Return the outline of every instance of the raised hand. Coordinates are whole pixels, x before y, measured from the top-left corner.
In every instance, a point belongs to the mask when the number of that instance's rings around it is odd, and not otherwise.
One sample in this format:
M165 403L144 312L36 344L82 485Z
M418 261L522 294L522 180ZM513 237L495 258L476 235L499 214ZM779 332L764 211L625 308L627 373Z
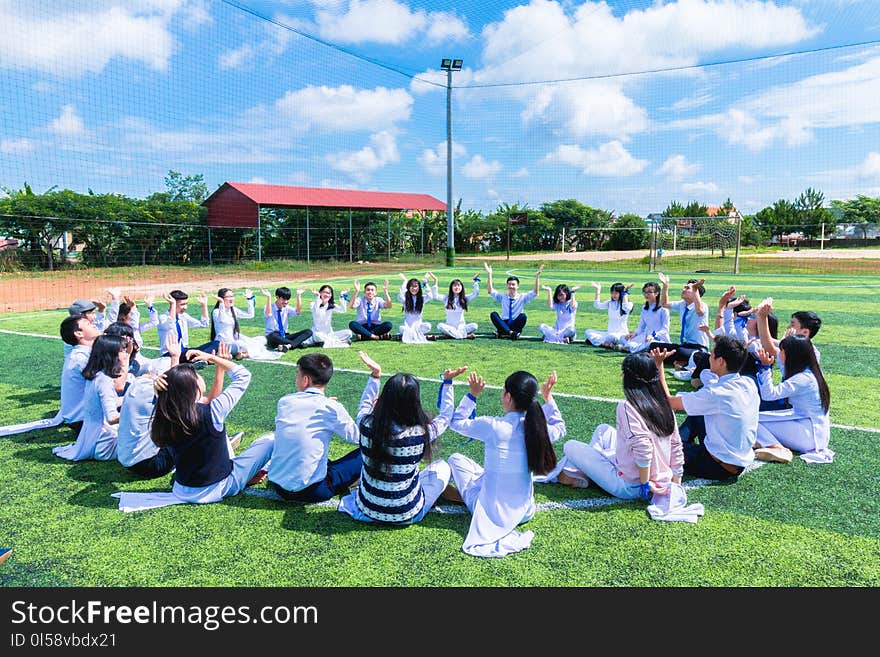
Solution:
M204 294L200 293L197 297L198 302L202 305L207 305L208 301L208 297Z
M758 349L757 354L758 358L761 363L766 366L771 366L775 360L775 356L767 352L763 349Z
M166 337L164 346L165 350L170 356L179 358L182 351L175 331L168 331Z
M597 292L601 290L601 286L602 285L597 282L591 280L590 284Z
M557 380L557 374L554 370L548 377L546 381L542 385L541 389L541 393L546 403L552 400L552 387L556 384Z
M448 368L444 370L443 375L443 380L448 380L453 379L468 370L470 366L462 366L457 368Z
M106 305L102 302L101 301L92 299L91 301L96 307L98 311L99 312L103 313L105 309Z
M662 272L657 272L658 279L661 283L661 284L665 286L669 286L670 281L668 276L666 275Z
M385 279L383 284L383 288L386 292L389 288L389 283L388 279Z
M359 357L364 364L369 368L371 372L370 376L376 378L380 378L381 374L381 366L377 363L368 355L363 351L358 352Z
M540 289L545 290L549 292L552 292L552 290L550 286L546 285L542 285Z
M721 296L719 300L719 306L723 306L729 302L734 296L736 292L736 287L731 285Z
M627 290L631 289L634 285L634 283L630 283L625 286L625 290Z
M218 346L216 353L217 356L226 360L230 360L232 358L231 347L230 343L225 343L221 342Z
M398 272L398 274L401 279L401 280L405 282L407 279L406 275L402 272Z
M361 287L358 279L353 280L353 288L355 291L355 295L359 294Z
M747 300L747 295L743 294L731 300L726 304L728 308L732 309L739 305ZM747 310L746 314L750 314L752 312Z
M308 290L304 288L300 288L296 290L297 296L298 297L300 297Z
M111 300L115 300L119 299L122 295L120 287L113 287L106 290Z
M485 269L488 274L492 274L493 273L493 269L492 268L485 260L483 264Z
M265 288L262 288L260 291L261 294L271 299L271 295L272 296L269 290Z
M167 392L168 386L167 379L164 372L154 380L154 389L157 393L162 392Z
M536 273L539 275L540 274L543 272L545 265L543 262L538 268Z
M676 350L669 351L665 349L655 348L650 350L649 355L654 359L655 363L662 374L663 363L671 356L675 354Z
M486 383L484 379L475 372L470 372L468 379L469 393L476 398L486 387Z
M152 295L148 295L144 297L144 302L147 306L149 308L153 306L154 301L154 297Z
M135 300L131 297L124 293L123 297L124 301L130 308L134 308L136 304Z
M246 298L250 298L254 296L253 293L252 289L248 288L244 289L244 294Z

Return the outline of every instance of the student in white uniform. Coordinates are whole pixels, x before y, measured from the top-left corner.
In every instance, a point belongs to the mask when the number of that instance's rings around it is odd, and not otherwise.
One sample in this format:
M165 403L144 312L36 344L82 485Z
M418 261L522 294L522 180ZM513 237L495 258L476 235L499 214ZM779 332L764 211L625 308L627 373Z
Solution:
M738 373L747 356L746 346L740 339L719 335L715 340L710 356L710 370L718 379L695 392L679 393L676 397L671 397L664 375L659 378L673 409L686 412L689 416L704 416L705 436L692 431L687 435L681 431L685 460L685 474L719 480L736 479L754 459L753 445L756 441L760 400L757 389L752 381ZM674 355L664 349L654 348L649 352L661 370L663 362ZM699 444L694 442L694 438L700 438Z
M647 350L653 342L667 343L671 340L669 332L670 320L669 310L660 304L660 285L655 282L646 282L641 289L645 302L640 314L639 323L635 331L624 336L621 341L621 351L635 353Z
M172 487L173 501L163 502L169 504L182 502L200 504L217 502L265 479L265 469L272 453L273 439L268 435L258 438L241 454L233 458L225 424L226 418L240 400L251 380L251 373L242 366L217 355L194 350L191 362L206 362L217 366L215 376L222 379L227 372L232 380L219 396L207 403L201 403L206 387L204 380L191 363L184 363L170 369L159 377L156 384L157 396L151 431L152 440L159 448L167 448L171 454L175 469Z
M78 299L68 308L70 316L81 315L87 318L95 327L99 333L103 332L108 323L104 314L103 314L105 307L101 302L84 299ZM66 343L63 346L65 360L69 355L73 348L70 344ZM97 309L100 305L100 310Z
M412 524L424 518L446 487L451 475L449 465L442 460L432 462L434 442L445 430L451 418L454 404L452 380L468 368L461 368L444 370L440 394L439 413L432 421L422 407L419 382L414 376L404 373L394 374L385 384L378 398L364 399L358 413L362 466L359 487L341 500L338 510L347 513L356 520L394 525ZM370 376L378 382L381 375L381 367L361 351L361 359L371 370ZM419 463L424 460L430 464L420 472Z
M75 443L56 447L52 450L55 455L71 461L90 460L110 460L116 457L117 426L119 419L119 409L126 386L132 380L128 368L132 341L118 336L102 335L95 339L88 361L81 374L86 381L83 397L83 425Z
M704 279L690 279L682 288L679 301L670 302L668 294L670 282L668 276L658 271L658 277L662 285L660 304L671 311L677 311L681 313L681 329L678 342L662 342L652 345L651 349L666 350L670 355L671 362L685 367L694 351L709 351L711 339L704 329L708 324L708 305L701 299L705 294Z
M109 324L120 322L130 325L134 331L134 338L139 348L143 348L143 340L142 333L158 327L159 315L154 306L154 299L151 295L144 298L148 313L148 320L140 323L140 314L135 300L122 294L119 288L112 288L107 290L111 298L106 307L106 316Z
M758 353L762 364L757 374L762 398L770 400L787 398L792 408L786 410L760 412L757 437L760 448L756 450L756 458L763 460L774 460L780 446L801 453L801 460L813 463L829 463L833 461L834 452L828 448L830 437L830 392L809 338L801 335L789 335L780 342L778 355L774 357L762 350ZM772 383L771 365L777 358L785 372L782 382L778 386Z
M533 536L531 531L520 533L514 528L532 518L536 510L531 473L542 475L552 471L557 462L552 444L566 434L565 424L552 397L552 388L556 381L555 371L539 389L545 401L542 407L538 400L539 386L534 376L524 371L516 371L506 379L501 395L501 405L506 414L502 417L481 416L469 419L486 382L473 372L468 377L469 393L460 401L449 427L462 435L484 442L484 467L458 452L450 456L448 461L456 488L448 487L443 497L462 500L472 514L469 530L462 551L473 556L500 557L526 549L530 546Z
M340 458L329 460L330 441L335 434L349 444L358 445L358 427L345 408L337 401L326 396L326 387L333 374L333 363L327 355L320 353L308 353L298 359L295 383L296 392L282 396L278 403L275 424L275 443L267 485L284 499L304 503L317 503L348 492L350 487L360 477L361 463L360 449L356 447ZM378 379L370 377L361 400L361 405L372 405L379 388Z
M217 300L211 314L211 329L210 340L214 342L229 344L234 360L240 360L248 357L248 349L240 332L239 319L252 319L255 315L255 296L249 288L244 291L247 305L246 309L236 309L234 305L235 299L235 292L229 288L223 287L217 291Z
M639 499L650 500L654 493L666 493L670 482L681 483L684 461L681 439L678 434L675 416L660 381L662 371L648 354L642 352L626 356L622 364L625 400L618 403L616 411L616 428L606 424L598 425L589 444L574 440L567 441L563 447L568 462L575 466L582 476L568 474L563 470L557 477L558 482L581 488L585 477L591 480L613 496L629 500Z
M431 329L431 324L422 320L424 304L438 297L437 277L428 271L425 275L424 284L416 278L407 279L404 274L400 272L401 284L398 294L398 301L403 303L404 323L398 327L398 332L403 343L412 344L423 344L435 336L429 336ZM432 277L434 281L433 291L429 282Z
M371 281L364 284L364 294L360 295L360 280L354 279L354 294L349 303L349 308L356 311L356 319L349 323L350 330L361 340L371 340L390 339L390 333L393 327L392 323L381 319L381 310L391 308L392 304L389 292L389 283L386 278L383 286L384 298L377 297L377 284Z
M84 394L86 382L82 375L83 370L88 362L93 343L102 333L85 315L77 314L66 317L60 324L60 335L65 344L71 348L69 355L65 358L62 372L60 389L61 395L60 413L65 424L72 429L75 437L79 436L83 423Z
M270 349L285 351L297 348L302 348L304 344L312 335L311 329L306 329L293 333L289 332L289 316L300 316L302 309L302 295L306 290L298 289L296 293L296 308L292 308L288 305L293 294L289 288L283 286L276 288L274 296L274 304L268 289L260 290L266 299L264 311L264 319L266 346Z
M478 324L474 322L466 322L465 317L469 304L479 293L479 279L475 275L471 294L465 294L463 282L459 279L453 279L450 283L448 293L445 301L446 321L438 323L438 329L444 334L455 339L474 339Z
M610 299L606 301L601 301L601 283L591 282L595 290L595 296L593 304L594 308L606 310L608 318L607 330L603 331L592 329L585 330L585 341L595 346L599 346L611 349L618 348L622 339L629 333L628 320L634 304L629 300L629 291L633 284L613 283L610 289Z
M509 338L516 341L524 330L527 320L527 315L523 312L525 305L537 297L540 284L540 277L545 264L540 265L536 273L533 291L519 293L520 280L517 276L511 275L506 279L506 293L495 290L493 286L493 269L484 261L484 267L487 273L487 291L490 297L501 304L501 314L493 311L489 316L496 330L497 338Z
M539 324L538 329L544 337L544 343L569 344L576 336L575 320L578 306L578 302L574 297L574 293L581 286L574 286L570 288L565 284L558 284L554 290L547 286L542 286L548 293L548 308L556 310L556 321L553 327L543 323Z
M334 313L346 313L345 291L343 294L343 300L342 304L336 304L333 287L326 284L321 286L317 292L317 298L311 302L310 309L312 316L312 336L304 342L302 346L316 346L327 348L349 347L353 335L350 329L334 330L332 326L332 317Z
M196 319L187 313L189 295L180 290L172 290L169 295L173 301L174 308L169 308L169 312L160 314L158 328L157 327L159 344L164 346L169 331L176 331L177 339L182 351L181 360L188 361L187 352L189 348L189 328L207 328L209 324L208 311L208 297L200 293L198 300L202 310L201 319ZM195 349L209 352L215 350L218 344L209 342ZM173 304L170 300L169 305Z

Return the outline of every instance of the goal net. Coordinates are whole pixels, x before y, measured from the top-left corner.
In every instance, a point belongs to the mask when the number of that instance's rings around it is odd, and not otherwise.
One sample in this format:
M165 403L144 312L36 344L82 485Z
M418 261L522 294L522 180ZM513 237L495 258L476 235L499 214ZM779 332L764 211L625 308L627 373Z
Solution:
M651 271L664 270L698 272L738 272L739 241L741 217L737 216L695 217L670 217L662 216L651 223Z

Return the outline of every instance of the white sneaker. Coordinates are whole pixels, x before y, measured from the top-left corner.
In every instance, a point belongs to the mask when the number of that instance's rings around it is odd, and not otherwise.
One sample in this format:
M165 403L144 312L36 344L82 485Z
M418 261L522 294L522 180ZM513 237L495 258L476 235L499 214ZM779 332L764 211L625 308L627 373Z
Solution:
M680 370L672 372L673 376L676 380L683 381L690 381L692 377L692 373L687 370Z
M240 445L242 441L243 432L239 432L234 435L228 439L229 443L233 450L237 449Z

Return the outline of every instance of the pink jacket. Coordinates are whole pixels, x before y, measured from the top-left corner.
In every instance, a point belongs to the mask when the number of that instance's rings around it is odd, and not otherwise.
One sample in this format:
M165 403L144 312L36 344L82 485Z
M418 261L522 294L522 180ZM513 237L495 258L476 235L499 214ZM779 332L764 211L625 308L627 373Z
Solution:
M618 404L616 414L617 418L616 461L618 469L624 479L637 485L639 481L638 467L650 466L650 480L656 483L669 482L674 474L682 475L684 461L682 445L677 427L671 435L660 437L653 434L636 409L625 400Z

